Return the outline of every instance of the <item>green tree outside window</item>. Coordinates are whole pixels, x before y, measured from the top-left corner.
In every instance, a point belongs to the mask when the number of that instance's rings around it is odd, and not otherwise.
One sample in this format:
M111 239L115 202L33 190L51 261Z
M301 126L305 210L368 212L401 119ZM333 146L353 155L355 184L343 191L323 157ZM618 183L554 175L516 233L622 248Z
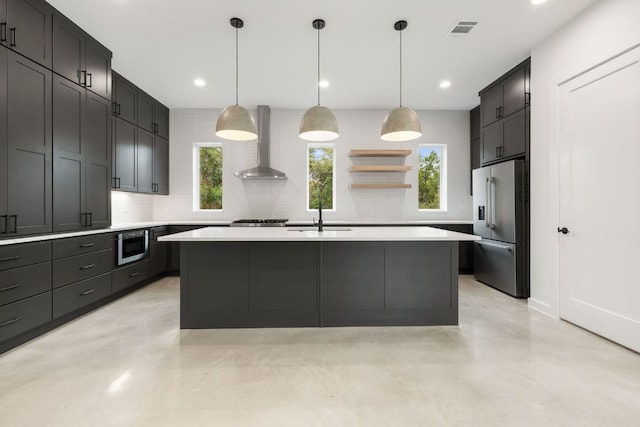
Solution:
M419 150L418 191L419 205L419 209L440 209L441 172L442 152L442 148L438 146L421 146Z
M199 151L199 206L201 210L222 210L222 147L200 146Z
M308 210L318 209L320 197L322 198L322 203L323 209L334 209L333 193L334 151L333 147L309 147L308 158L309 173L308 182L308 196L309 203Z

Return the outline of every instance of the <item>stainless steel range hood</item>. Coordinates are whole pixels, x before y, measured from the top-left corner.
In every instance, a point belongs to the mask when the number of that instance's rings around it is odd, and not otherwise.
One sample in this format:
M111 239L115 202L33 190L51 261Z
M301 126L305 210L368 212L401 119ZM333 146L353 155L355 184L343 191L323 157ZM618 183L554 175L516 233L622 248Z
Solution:
M253 168L235 172L235 176L242 179L261 179L282 180L287 179L286 174L270 167L270 107L265 105L259 105L257 108L257 120L258 142L257 146L258 162L257 166Z

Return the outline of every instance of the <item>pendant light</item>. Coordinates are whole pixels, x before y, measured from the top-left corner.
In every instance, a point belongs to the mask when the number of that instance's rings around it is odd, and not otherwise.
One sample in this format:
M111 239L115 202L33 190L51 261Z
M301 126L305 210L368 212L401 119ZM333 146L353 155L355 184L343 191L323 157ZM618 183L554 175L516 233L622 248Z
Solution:
M231 18L230 23L236 31L236 104L226 107L221 113L218 118L216 126L216 136L225 139L237 141L248 141L257 139L257 132L256 123L253 117L247 109L238 104L238 29L244 26L243 21L239 18Z
M398 31L400 35L400 106L389 113L384 120L381 131L381 139L387 141L407 141L419 138L422 134L422 130L419 118L415 112L411 108L402 106L402 32L407 26L407 21L401 20L394 23L394 29Z
M309 108L305 113L300 123L299 134L300 138L310 141L329 141L338 138L339 134L337 121L332 111L328 108L320 105L320 30L325 27L325 21L321 19L317 19L312 22L313 28L317 30L318 38L318 47L317 52L318 58L317 67L317 79L318 105Z

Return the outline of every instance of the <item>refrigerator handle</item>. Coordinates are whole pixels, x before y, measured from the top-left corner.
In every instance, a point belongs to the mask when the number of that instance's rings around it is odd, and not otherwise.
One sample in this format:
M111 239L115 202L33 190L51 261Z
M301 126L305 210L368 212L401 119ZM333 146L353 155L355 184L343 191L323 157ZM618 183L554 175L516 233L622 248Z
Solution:
M488 203L490 207L490 211L488 217L489 224L487 225L491 229L495 229L496 227L495 209L496 205L495 194L493 187L495 186L495 181L494 177L488 178L489 187L488 198L489 198Z
M486 184L486 192L485 192L487 199L485 218L485 227L490 228L491 206L491 191L490 178L488 177L487 176L485 186Z

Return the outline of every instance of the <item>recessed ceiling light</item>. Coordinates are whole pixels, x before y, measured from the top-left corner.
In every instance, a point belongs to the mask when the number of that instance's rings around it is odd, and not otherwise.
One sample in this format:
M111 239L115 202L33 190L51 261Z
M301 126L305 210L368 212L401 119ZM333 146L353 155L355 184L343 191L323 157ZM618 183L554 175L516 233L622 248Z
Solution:
M203 87L206 86L206 82L202 79L198 78L194 80L194 85L199 87Z
M318 84L319 84L319 87L324 88L330 87L329 86L329 82L326 80L320 80Z
M538 5L546 2L548 0L531 0L531 4L536 5Z
M445 80L441 82L439 86L441 87L439 88L449 88L451 86L451 82L449 80Z

